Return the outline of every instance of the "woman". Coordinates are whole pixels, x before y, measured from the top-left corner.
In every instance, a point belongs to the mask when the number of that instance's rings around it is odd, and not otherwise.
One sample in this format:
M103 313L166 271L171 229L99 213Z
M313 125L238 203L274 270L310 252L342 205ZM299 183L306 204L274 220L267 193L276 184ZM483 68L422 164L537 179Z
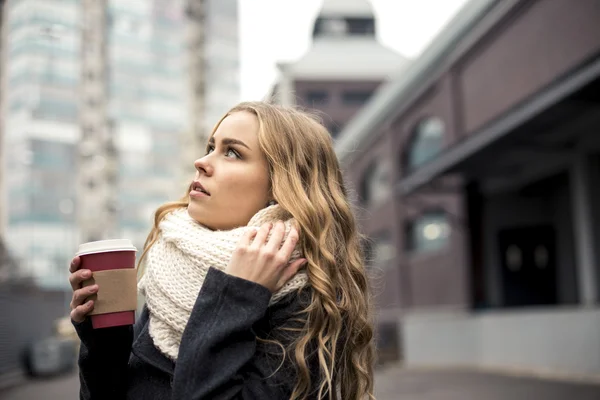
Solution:
M74 291L70 315L82 341L80 361L81 399L354 399L373 398L373 336L369 294L355 219L351 211L340 169L327 129L303 112L266 103L242 103L229 111L212 132L205 156L195 161L196 175L183 200L159 207L139 264L144 267L139 286L147 302L135 326L93 330L86 316L93 308L93 300L87 299L99 290L98 285L80 287L91 271L80 270L77 256L72 263L70 281Z

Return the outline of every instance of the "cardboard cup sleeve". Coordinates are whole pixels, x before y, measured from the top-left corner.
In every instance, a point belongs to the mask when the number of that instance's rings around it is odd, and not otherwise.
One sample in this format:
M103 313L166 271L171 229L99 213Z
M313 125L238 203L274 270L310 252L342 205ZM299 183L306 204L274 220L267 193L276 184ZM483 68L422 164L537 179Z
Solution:
M94 284L98 284L98 291L95 295L88 297L95 302L93 311L88 315L95 315L129 311L135 311L137 307L137 269L133 268L125 268L123 269L111 269L93 272L91 278L83 282L83 287L89 286Z

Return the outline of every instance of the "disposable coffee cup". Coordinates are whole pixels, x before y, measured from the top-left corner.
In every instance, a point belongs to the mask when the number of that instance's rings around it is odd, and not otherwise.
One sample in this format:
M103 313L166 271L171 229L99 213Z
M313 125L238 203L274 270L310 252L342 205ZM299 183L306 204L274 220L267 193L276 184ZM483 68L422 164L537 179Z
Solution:
M92 325L94 329L131 325L135 323L135 311L137 304L137 272L135 266L137 250L128 239L111 239L80 244L77 254L81 260L80 269L88 269L92 271L92 278L85 281L82 286L88 286L94 284L98 284L98 293L91 297L94 301L94 310L90 313Z

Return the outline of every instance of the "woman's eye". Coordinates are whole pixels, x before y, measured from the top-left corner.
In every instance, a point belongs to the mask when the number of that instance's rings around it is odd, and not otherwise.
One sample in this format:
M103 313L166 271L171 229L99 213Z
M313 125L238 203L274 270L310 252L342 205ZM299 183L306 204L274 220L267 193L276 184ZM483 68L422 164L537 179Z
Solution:
M225 154L227 156L225 157L230 157L241 158L239 154L233 149L232 148L228 148ZM208 146L206 151L206 155L215 151L215 147L213 146Z
M225 154L229 157L234 157L239 158L238 154L232 149L228 149L227 153Z

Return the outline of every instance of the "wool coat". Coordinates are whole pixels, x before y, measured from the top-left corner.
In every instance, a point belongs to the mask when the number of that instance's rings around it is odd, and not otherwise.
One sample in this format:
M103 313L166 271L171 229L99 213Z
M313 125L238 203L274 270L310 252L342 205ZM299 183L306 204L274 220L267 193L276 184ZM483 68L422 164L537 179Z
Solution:
M273 339L287 347L298 334L288 330L302 327L297 314L310 303L310 287L286 296L269 308L270 291L261 285L210 268L183 334L178 358L175 362L164 355L155 347L149 333L149 311L145 307L134 326L93 329L89 318L80 323L73 323L81 341L79 360L80 400L144 400L267 399L272 400L289 399L297 379L297 372L290 352L284 358L280 346L261 339ZM318 381L318 361L313 350L309 351L307 361L313 384ZM317 398L313 392L311 399Z

